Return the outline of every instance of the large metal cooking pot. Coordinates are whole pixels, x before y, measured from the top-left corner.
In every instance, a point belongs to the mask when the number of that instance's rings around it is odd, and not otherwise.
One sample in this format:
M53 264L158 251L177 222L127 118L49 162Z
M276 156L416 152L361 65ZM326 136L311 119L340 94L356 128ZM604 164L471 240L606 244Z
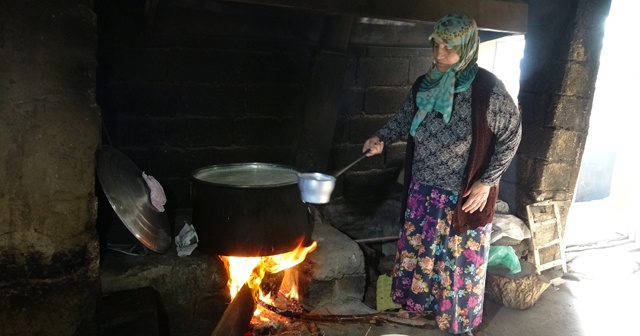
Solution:
M198 247L205 252L217 255L238 256L263 256L279 254L292 250L301 243L307 245L311 243L312 223L309 219L309 211L306 204L301 200L297 183L298 171L287 166L263 163L236 163L210 166L198 169L192 173L191 192L193 207L192 222L199 236Z

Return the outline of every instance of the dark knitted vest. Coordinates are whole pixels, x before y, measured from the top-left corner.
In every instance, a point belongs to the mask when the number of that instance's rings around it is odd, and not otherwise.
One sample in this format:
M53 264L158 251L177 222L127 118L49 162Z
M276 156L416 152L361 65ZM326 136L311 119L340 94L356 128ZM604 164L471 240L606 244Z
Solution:
M492 222L495 211L495 206L498 194L498 186L491 187L484 210L471 213L464 212L460 209L468 197L462 197L472 185L476 181L480 178L487 168L495 148L496 136L489 128L486 115L489 107L490 96L496 81L495 75L480 67L472 84L472 140L469 152L469 156L457 204L452 217L452 225L456 233L460 234L469 229L475 229ZM404 195L401 216L401 224L404 225L404 215L406 211L406 198L411 178L411 172L415 143L413 137L409 134L404 166ZM412 88L414 98L424 75L417 79ZM418 111L416 105L414 113Z

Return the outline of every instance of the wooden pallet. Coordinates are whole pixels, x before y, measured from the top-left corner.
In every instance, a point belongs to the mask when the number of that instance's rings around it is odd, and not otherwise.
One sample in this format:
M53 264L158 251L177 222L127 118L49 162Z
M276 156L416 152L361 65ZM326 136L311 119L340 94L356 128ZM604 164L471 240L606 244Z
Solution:
M565 274L567 271L565 249L565 242L562 233L562 222L560 213L559 202L547 200L529 205L527 207L527 212L530 231L531 229L531 242L534 255L534 263L538 274L545 270L559 266L561 266ZM550 248L556 245L559 250L559 258L542 263L540 255L540 250ZM554 256L558 255L554 251Z

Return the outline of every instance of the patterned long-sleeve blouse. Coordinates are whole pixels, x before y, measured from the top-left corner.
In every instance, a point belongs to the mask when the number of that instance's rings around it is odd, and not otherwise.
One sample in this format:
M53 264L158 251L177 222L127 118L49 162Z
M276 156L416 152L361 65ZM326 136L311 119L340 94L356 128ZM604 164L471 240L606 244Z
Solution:
M445 123L438 112L428 113L418 128L414 137L416 146L413 159L412 174L418 181L437 187L459 192L467 162L472 138L471 93L472 87L463 92L456 93L450 123ZM521 116L517 107L501 81L497 80L491 96L487 117L489 127L496 136L495 150L488 167L480 179L483 184L491 186L497 185L502 175L509 165L515 154L521 138ZM399 110L386 125L375 133L386 145L407 137L414 114L415 99L411 92Z

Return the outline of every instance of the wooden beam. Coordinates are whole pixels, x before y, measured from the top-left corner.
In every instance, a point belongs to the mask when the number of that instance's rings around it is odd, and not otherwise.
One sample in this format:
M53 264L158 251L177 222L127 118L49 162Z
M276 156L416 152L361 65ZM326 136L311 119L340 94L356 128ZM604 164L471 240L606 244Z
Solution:
M242 336L247 332L251 319L256 308L256 302L252 291L246 283L236 295L232 302L227 307L216 327L212 333L212 336Z
M527 24L528 6L524 1L510 0L400 0L396 1L382 0L309 0L305 1L295 0L223 0L223 1L247 3L284 7L303 10L322 12L335 15L348 15L358 17L370 17L393 20L434 22L446 14L453 12L462 12L474 17L480 29L517 33L525 33Z

